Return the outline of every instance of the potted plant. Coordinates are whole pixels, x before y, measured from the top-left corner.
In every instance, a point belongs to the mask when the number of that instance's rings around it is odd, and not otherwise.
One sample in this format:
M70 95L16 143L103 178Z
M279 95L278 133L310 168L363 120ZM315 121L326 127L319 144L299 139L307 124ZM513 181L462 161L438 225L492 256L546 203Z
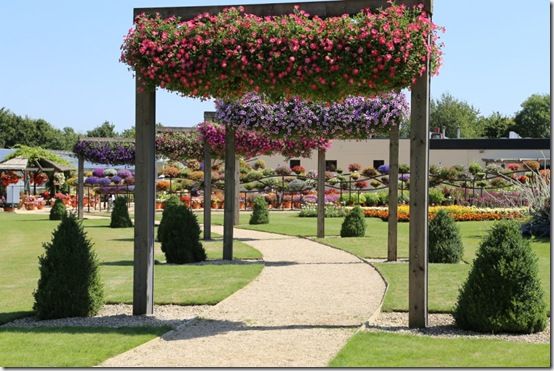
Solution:
M284 195L283 197L282 208L287 209L293 208L292 207L292 199L291 195Z

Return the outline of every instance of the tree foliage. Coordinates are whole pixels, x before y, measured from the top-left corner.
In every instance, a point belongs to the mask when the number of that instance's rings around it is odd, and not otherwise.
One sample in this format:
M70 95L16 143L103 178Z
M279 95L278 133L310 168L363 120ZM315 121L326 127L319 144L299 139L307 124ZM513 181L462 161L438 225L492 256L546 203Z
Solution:
M460 127L462 138L478 138L481 133L479 125L479 110L475 108L467 102L454 98L451 94L445 93L438 99L432 99L430 107L430 128L445 128L447 137L452 138L456 137L457 128Z
M517 113L514 119L515 123L514 128L517 133L522 137L543 138L549 138L551 133L550 124L550 94L533 94L521 104L522 109Z
M503 115L498 112L494 112L494 113L487 117L482 118L481 122L482 130L482 135L488 138L504 138L508 137L509 131L513 130L515 122L514 122L513 118Z
M87 131L86 135L89 137L117 137L118 135L117 131L115 129L115 125L107 121L105 121L100 125L91 130Z

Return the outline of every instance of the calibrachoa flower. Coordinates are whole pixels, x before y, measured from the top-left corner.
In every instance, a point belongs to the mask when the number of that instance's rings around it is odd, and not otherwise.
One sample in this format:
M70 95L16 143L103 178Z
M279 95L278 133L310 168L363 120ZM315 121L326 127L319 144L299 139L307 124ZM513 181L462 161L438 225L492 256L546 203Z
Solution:
M73 149L74 153L93 163L117 165L130 164L134 163L135 153L135 148L134 143L108 142L93 142L82 140L77 142Z
M164 19L158 15L152 18L140 14L135 20L135 27L130 30L123 43L121 60L141 76L143 85L150 87L158 86L191 97L237 99L247 92L262 92L275 101L284 97L297 96L307 100L332 102L353 95L369 96L408 87L426 70L426 61L430 60L432 72L437 73L441 62L441 46L438 41L438 28L422 9L422 5L411 7L391 3L387 8L375 12L365 9L354 15L327 18L311 17L299 8L291 15L260 17L244 13L242 8L229 8L216 15L204 13L189 21L183 21L174 17Z
M216 100L216 118L220 123L233 126L238 130L258 131L263 133L265 137L269 136L279 138L287 137L317 138L366 139L373 133L388 131L392 126L399 125L407 115L409 107L404 94L387 94L380 97L369 98L359 97L348 97L341 103L321 104L304 101L298 98L272 103L267 103L262 96L250 92L236 102L225 102L221 100Z
M303 138L297 140L289 139L272 139L262 133L258 133L252 130L247 130L239 128L235 133L235 152L240 155L249 158L261 155L269 155L273 153L280 153L286 157L310 157L312 150L321 148L325 149L330 147L331 143L329 140L313 138L309 139ZM225 135L226 131L223 125L207 122L203 122L197 126L200 141L206 141L215 155L219 157L223 157L225 150Z

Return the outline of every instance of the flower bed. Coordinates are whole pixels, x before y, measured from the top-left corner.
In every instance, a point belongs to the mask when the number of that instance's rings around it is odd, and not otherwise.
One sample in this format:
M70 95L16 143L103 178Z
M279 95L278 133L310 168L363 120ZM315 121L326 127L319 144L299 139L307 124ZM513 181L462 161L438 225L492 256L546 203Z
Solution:
M293 14L263 17L244 13L242 7L227 9L216 15L204 13L187 22L175 17L164 19L159 16L151 17L140 15L135 19L135 27L129 31L122 46L121 60L142 77L142 84L151 88L158 86L190 97L238 99L247 92L260 91L277 101L286 96L298 96L304 99L320 101L337 101L349 95L362 95L367 96L408 87L426 71L426 61L430 58L432 72L438 72L441 60L440 46L437 40L437 27L422 9L422 5L411 7L391 4L387 8L373 12L366 9L354 15L324 18L312 17L297 8Z
M481 208L466 206L455 206L435 206L429 207L429 219L432 219L439 210L444 209L457 221L475 221L494 220L520 218L526 216L528 208ZM386 221L389 215L387 207L365 207L363 209L365 217L376 217ZM398 221L409 221L409 205L402 205L398 207Z

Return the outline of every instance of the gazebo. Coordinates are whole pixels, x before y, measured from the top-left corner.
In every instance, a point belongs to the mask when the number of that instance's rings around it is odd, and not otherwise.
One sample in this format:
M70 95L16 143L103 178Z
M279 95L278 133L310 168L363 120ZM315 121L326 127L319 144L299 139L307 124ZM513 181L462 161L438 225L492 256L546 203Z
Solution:
M431 61L429 48L426 52L427 58L422 58L419 73L414 74L411 84L411 101L410 166L412 173L410 188L409 282L409 327L427 327L427 253L428 233L427 228L428 186L429 113ZM153 313L154 228L155 172L156 96L154 84L144 84L153 77L136 69L136 184L134 265L133 313L137 315ZM303 3L301 9L322 19L356 14L365 9L388 8L391 4L382 0L352 0L348 1L326 1ZM196 15L208 12L213 15L221 12L228 6L197 6L193 7L161 8L139 8L134 10L134 16L159 14L160 18L180 17L182 21L192 21ZM260 17L292 14L295 10L295 6L292 2L260 5L243 5L244 12ZM229 180L234 178L233 130L227 130L225 179ZM432 13L432 0L398 0L397 4L414 7L421 3L421 10L425 12L430 22ZM232 234L232 220L234 211L231 203L226 203L225 218L225 232ZM228 182L224 192L232 198L234 194L234 182ZM430 31L426 36L426 46L431 45L433 35ZM156 85L166 87L165 81ZM192 93L188 96L196 96Z

